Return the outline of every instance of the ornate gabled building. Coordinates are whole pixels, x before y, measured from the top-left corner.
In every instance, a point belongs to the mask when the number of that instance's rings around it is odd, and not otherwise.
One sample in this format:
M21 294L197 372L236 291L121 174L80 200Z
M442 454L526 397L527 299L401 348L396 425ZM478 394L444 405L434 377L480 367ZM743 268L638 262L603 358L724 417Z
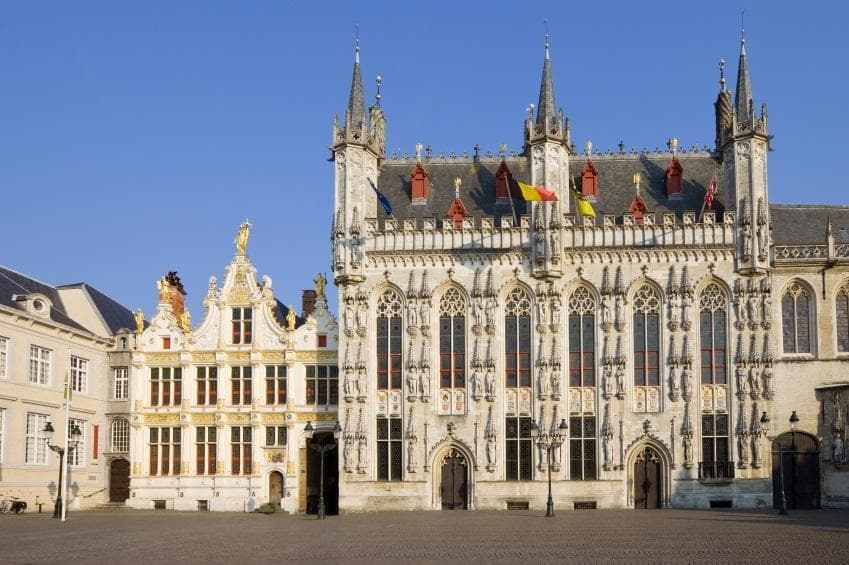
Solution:
M185 292L178 276L173 271L158 281L159 297L156 312L146 326L139 313L137 347L133 354L132 425L132 469L129 504L136 508L166 508L178 510L252 510L266 503L289 512L315 512L318 503L320 463L318 451L308 450L301 438L308 421L314 430L313 445L329 441L337 418L338 387L337 324L327 307L324 275L315 278L315 290L305 291L301 316L275 298L270 276L259 278L246 252L250 225L244 222L236 238L236 252L220 284L211 276L203 302L206 315L200 325L193 328L184 303ZM328 498L335 502L335 450L327 454ZM328 512L335 512L335 506L328 503Z
M788 206L769 203L767 172L771 136L765 105L756 111L743 41L733 101L722 76L716 107L715 147L681 149L673 138L664 150L576 151L568 121L555 102L554 75L546 41L539 101L525 120L522 153L435 154L419 145L414 155L386 155L384 114L380 98L366 111L358 47L345 122L333 121L334 222L331 234L333 277L339 291L343 437L339 499L342 510L541 507L550 478L557 507L757 507L777 504L783 489L791 506L846 505L847 464L844 449L849 357L849 207ZM545 186L536 202L518 196Z

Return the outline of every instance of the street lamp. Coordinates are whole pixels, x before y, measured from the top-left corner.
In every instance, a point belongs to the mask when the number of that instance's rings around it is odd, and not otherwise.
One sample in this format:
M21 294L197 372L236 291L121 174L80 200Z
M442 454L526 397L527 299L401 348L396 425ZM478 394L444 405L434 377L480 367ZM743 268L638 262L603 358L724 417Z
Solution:
M546 517L554 517L554 506L552 494L551 476L552 474L552 451L560 447L564 440L568 426L563 418L559 426L549 432L542 432L536 422L532 419L531 426L531 436L538 446L545 449L548 462L548 496L546 508Z
M50 449L58 454L60 458L59 479L57 491L57 497L54 509L53 518L62 518L62 510L63 504L62 497L65 448L58 445L52 445L51 440L55 431L50 421L48 421L43 431L47 441L47 445ZM68 455L77 447L82 434L77 424L73 424L70 433L70 438L67 443Z
M333 441L325 444L309 443L310 448L318 453L320 458L320 478L319 499L317 513L317 519L324 519L326 516L326 512L324 496L324 464L325 454L337 447L337 440L341 437L342 431L341 424L337 421L332 430L333 434ZM308 421L304 429L304 434L307 440L312 440L315 430L310 421Z
M783 445L779 444L780 454L780 502L779 515L788 515L786 494L785 491L783 467L783 454L784 450ZM795 432L798 424L799 418L794 409L789 419L791 430L791 447L793 452L795 452Z

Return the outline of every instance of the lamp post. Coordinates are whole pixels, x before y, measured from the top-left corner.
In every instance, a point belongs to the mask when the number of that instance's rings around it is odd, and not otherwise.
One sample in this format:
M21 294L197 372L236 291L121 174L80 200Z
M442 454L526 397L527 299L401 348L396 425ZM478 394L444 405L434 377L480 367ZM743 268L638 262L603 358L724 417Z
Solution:
M51 440L55 431L50 421L48 421L43 431L46 437L48 447L59 455L60 459L59 477L56 502L54 508L53 518L60 518L64 519L62 510L63 506L62 495L63 486L64 458L66 452L64 447L52 444ZM67 443L68 455L77 447L82 434L78 426L75 424L71 427L70 438Z
M546 507L546 517L554 517L554 506L552 494L552 485L551 481L552 469L552 451L560 447L564 440L568 426L563 418L560 424L557 428L547 432L542 432L536 422L532 419L531 426L531 433L532 437L539 447L545 449L548 463L548 497Z
M317 519L324 519L326 516L326 510L324 496L324 464L325 454L337 447L337 440L341 437L342 429L340 423L337 421L332 430L333 434L333 441L325 444L309 443L310 448L318 453L320 458L320 476L319 499L317 513ZM304 429L304 434L308 441L312 439L315 430L310 421L308 421Z

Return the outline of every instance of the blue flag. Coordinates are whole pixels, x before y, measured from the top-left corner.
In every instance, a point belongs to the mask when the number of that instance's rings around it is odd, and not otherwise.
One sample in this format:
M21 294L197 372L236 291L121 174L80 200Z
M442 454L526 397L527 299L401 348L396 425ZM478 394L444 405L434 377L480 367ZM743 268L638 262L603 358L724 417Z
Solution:
M375 192L378 199L387 215L392 215L392 207L389 201L384 194L383 194L378 190L373 181L369 178L369 182Z

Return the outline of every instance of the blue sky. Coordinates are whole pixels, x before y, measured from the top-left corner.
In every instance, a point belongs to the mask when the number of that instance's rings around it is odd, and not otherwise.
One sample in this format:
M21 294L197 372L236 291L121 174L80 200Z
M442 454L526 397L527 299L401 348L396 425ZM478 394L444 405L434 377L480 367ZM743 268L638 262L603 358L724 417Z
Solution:
M685 146L713 144L719 57L728 60L727 76L733 89L739 51L740 10L746 9L746 36L755 103L767 102L775 151L769 155L769 185L771 201L849 204L843 174L849 106L846 102L849 13L847 2L601 2L358 2L334 3L171 1L0 2L0 263L55 285L86 280L133 309L140 305L149 316L156 304L155 280L170 269L180 272L196 322L201 320L200 302L210 275L220 276L233 254L232 242L240 220L250 218L254 226L248 253L261 274L271 275L279 299L299 306L301 289L310 288L316 272L329 272L329 225L332 207L332 169L327 159L333 113L344 113L352 69L354 22L359 23L367 101L373 101L375 74L382 74L389 149L411 152L418 141L444 152L496 149L502 142L519 151L526 106L537 99L543 52L543 18L548 18L557 102L571 119L573 140L580 147L590 138L596 148L663 146L673 135Z

